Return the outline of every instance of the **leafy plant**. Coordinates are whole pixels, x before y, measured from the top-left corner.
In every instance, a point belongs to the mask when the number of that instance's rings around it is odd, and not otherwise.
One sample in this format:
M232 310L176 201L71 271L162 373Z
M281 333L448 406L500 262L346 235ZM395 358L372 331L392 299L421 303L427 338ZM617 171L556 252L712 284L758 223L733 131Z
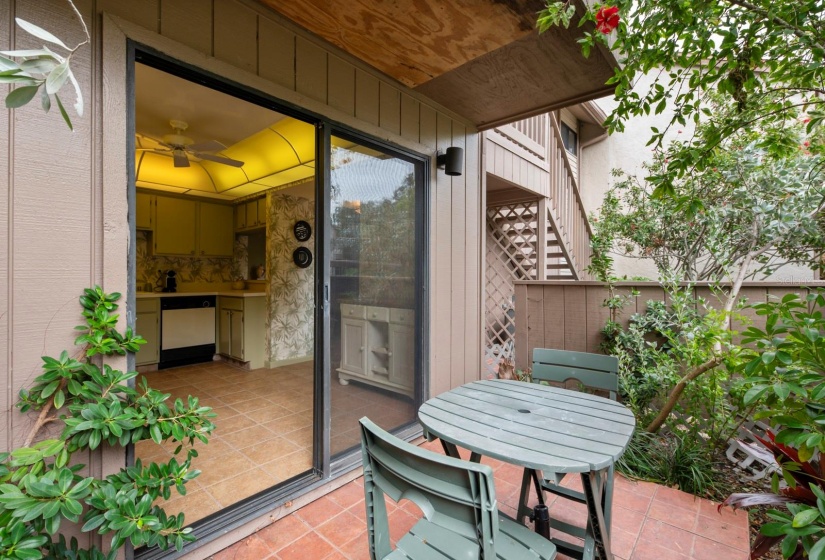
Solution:
M90 43L91 38L84 20L71 0L67 0L83 27L85 39L74 47L67 46L60 38L38 26L20 18L16 18L17 25L31 35L52 45L52 49L45 45L40 49L31 49L0 51L0 79L0 83L10 83L16 86L5 98L6 108L13 109L26 105L40 92L41 107L48 113L51 107L53 97L64 120L70 129L73 129L72 122L58 94L68 80L75 90L76 99L74 109L80 117L84 111L84 103L81 89L71 69L71 60L75 53L83 46ZM66 55L58 54L52 50L55 46L67 51ZM21 59L16 62L10 58Z
M825 464L822 454L825 450L825 322L822 311L825 306L825 292L811 292L805 298L792 294L753 306L757 313L765 317L765 328L750 327L744 333L743 344L749 345L743 353L744 360L738 370L744 391L743 402L753 413L754 418L771 422L772 429L765 438L759 439L773 454L782 471L782 477L787 486L780 488L778 475L774 474L771 494L732 494L724 503L735 507L782 506L788 511L770 510L769 515L773 521L763 526L758 540L754 543L752 557L756 559L780 542L783 558L801 558L805 555L812 559L825 559Z
M617 105L605 122L610 132L622 131L629 118L673 111L667 128L651 128L650 144L660 151L664 150L666 134L673 127L705 123L689 141L670 147L665 165L648 176L658 195L673 195L674 180L714 167L707 157L728 138L756 127L766 132L759 140L760 147L773 154L787 154L798 150L792 125L798 120L805 121L810 152L821 153L825 145L820 128L825 116L823 95L825 79L825 5L819 0L722 0L711 2L686 2L682 0L614 0L607 4L596 3L579 18L579 25L594 21L596 31L583 31L579 42L586 57L595 48L609 47L621 60L608 83L613 85ZM572 0L547 0L546 9L539 13L537 24L540 32L558 25L568 27L573 20ZM643 73L655 79L646 91L633 85Z
M636 431L628 447L617 463L617 470L631 478L653 481L658 483L677 488L695 495L705 495L712 491L714 486L711 455L707 446L693 435L674 432L658 434L642 431Z
M85 324L77 327L80 333L75 342L82 348L75 357L64 351L58 358L43 357L43 373L36 378L32 387L20 391L19 410L40 412L23 446L0 455L0 558L21 560L56 559L113 559L127 539L135 546L183 547L184 542L193 540L190 529L184 527L184 514L169 515L155 503L158 498L170 499L172 490L185 495L187 483L200 474L190 463L197 453L191 445L197 441L205 443L213 428L211 408L200 406L196 397L168 402L171 396L149 388L144 380L137 388L130 385L138 372L121 372L102 362L103 358L137 351L145 341L128 328L122 333L116 330L119 293L107 294L97 287L85 290L80 299ZM187 445L186 455L161 463L136 464L104 478L80 475L86 465L76 462L80 455L103 446L125 446L149 438L159 444L170 440L179 442L175 456ZM82 550L74 538L67 542L59 530L64 522L78 523L83 520L81 531L111 535L111 551L107 554L94 547ZM52 423L64 426L58 438L34 442L44 427Z

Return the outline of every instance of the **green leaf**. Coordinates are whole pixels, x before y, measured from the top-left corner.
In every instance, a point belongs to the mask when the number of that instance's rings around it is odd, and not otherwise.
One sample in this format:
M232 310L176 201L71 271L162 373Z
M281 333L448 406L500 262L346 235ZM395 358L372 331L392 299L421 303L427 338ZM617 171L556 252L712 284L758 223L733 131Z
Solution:
M825 560L825 538L821 537L811 548L808 553L808 560Z
M7 108L12 109L21 107L27 104L34 96L39 88L38 86L25 86L16 88L6 96L5 103Z
M69 129L73 131L73 126L71 120L68 115L60 99L56 93L54 96L59 108L61 115L69 128Z
M51 100L45 88L41 92L41 106L45 113L49 113L51 106Z
M798 528L807 526L814 522L819 516L819 511L814 508L810 508L801 511L793 517L792 525L794 528Z
M65 394L62 389L55 394L54 399L54 406L56 410L62 408L65 402Z
M35 25L20 18L14 18L18 26L19 26L30 34L41 39L58 45L67 50L72 50L64 44L61 40L51 33Z
M69 77L69 61L67 60L60 64L48 74L45 84L47 93L51 95L57 93L63 86Z

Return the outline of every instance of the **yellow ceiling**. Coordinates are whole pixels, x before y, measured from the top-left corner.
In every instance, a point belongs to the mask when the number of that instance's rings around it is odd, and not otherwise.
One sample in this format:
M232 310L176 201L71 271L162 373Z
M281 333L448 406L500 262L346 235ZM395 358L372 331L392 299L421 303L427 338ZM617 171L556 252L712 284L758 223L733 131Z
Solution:
M164 149L157 140L137 133L136 144L136 186L144 188L231 200L314 176L315 142L315 131L313 125L291 118L285 118L237 143L216 154L245 162L241 168L196 158L189 153L190 167L174 167L171 154L152 151L156 148Z

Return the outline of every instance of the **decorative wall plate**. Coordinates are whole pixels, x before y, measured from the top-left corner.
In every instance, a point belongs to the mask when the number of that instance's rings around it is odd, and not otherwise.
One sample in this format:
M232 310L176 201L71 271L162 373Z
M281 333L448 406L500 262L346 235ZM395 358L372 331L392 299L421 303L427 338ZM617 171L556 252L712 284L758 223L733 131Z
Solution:
M296 265L300 268L306 268L310 266L312 262L313 257L311 252L308 248L304 247L298 247L293 253L293 260Z
M312 231L310 224L307 221L301 220L296 222L293 228L293 231L296 239L301 242L307 241L311 237Z

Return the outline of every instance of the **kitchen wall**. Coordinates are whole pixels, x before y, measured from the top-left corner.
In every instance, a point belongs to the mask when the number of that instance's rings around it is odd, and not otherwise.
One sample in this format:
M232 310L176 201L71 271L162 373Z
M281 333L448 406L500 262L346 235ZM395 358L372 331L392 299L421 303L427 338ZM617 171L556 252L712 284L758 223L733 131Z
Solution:
M233 258L168 257L151 255L149 249L149 236L148 232L138 230L136 237L136 282L139 287L148 282L155 284L158 279L158 270L176 270L178 284L193 282L203 283L232 282L236 275L233 271Z
M301 245L309 248L315 258L315 214L314 201L301 197L276 192L267 194L267 276L269 284L267 308L267 353L272 368L280 363L299 361L303 358L312 358L314 337L314 264L301 270L293 261L293 251ZM298 242L293 233L293 225L303 219L312 225L313 233L307 242Z

